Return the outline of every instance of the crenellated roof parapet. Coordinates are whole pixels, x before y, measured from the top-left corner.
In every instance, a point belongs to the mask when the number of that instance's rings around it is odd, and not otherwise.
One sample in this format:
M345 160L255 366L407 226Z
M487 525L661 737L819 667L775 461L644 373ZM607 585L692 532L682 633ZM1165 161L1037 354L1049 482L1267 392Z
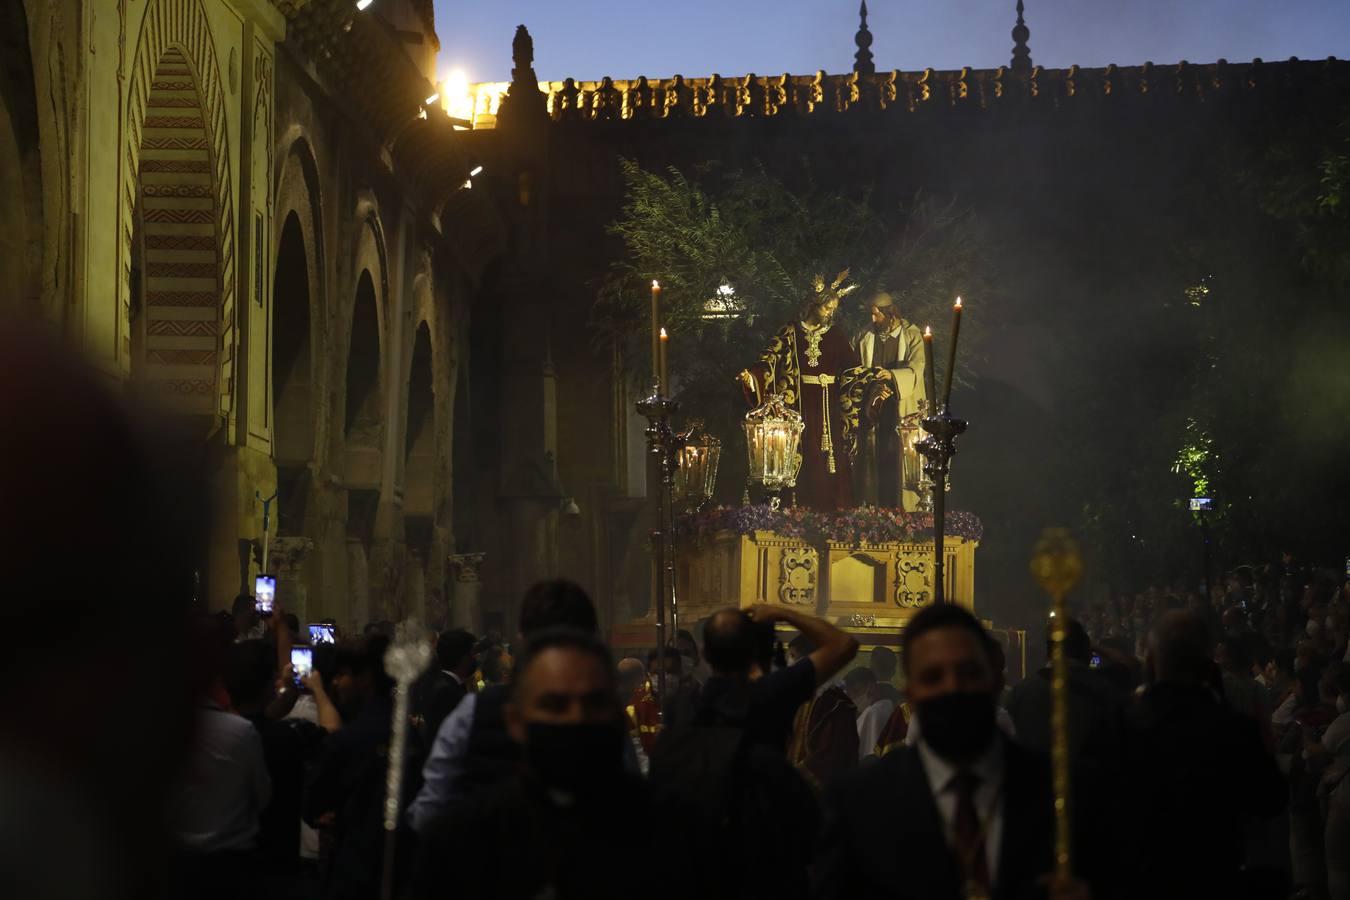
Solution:
M1326 83L1328 79L1350 83L1350 63L1333 59L1311 61L1230 63L1155 65L1151 63L1129 67L1046 69L1038 66L1023 74L1009 68L903 72L794 75L692 78L574 81L539 82L539 89L547 98L548 116L555 121L626 122L660 119L763 118L781 116L826 116L842 114L901 113L960 108L991 109L1023 103L1052 106L1096 99L1113 101L1166 98L1200 102L1228 94L1240 94ZM494 128L500 101L510 86L509 82L470 84L467 96L445 98L450 114L471 121L475 129Z

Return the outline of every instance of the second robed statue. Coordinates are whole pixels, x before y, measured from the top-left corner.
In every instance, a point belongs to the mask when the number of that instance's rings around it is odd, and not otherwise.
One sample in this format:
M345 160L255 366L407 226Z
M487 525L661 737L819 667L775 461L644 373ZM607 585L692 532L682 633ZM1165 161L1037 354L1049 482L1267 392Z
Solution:
M913 509L915 495L905 497L904 440L899 428L916 409L923 390L923 365L916 329L897 314L889 295L877 294L871 305L874 328L855 342L834 322L841 301L856 289L844 269L831 283L818 275L798 321L780 328L755 365L738 376L749 403L757 405L775 393L802 415L805 427L800 446L802 463L795 494L798 504L821 510L849 508L860 502ZM868 448L862 459L864 467L855 490L854 466L862 432L866 431Z

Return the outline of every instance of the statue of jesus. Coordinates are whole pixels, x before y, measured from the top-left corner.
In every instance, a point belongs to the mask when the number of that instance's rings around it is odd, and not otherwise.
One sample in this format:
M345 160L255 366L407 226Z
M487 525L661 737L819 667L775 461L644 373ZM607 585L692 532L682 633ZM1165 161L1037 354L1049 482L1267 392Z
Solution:
M750 403L757 405L773 394L780 395L803 416L805 428L800 449L803 459L795 496L802 505L826 511L853 506L851 457L856 449L859 403L855 397L856 379L862 372L847 335L833 323L840 301L858 286L845 284L849 273L846 269L829 285L821 275L814 280L814 292L805 303L799 321L783 327L771 341L756 366L742 371L738 377Z

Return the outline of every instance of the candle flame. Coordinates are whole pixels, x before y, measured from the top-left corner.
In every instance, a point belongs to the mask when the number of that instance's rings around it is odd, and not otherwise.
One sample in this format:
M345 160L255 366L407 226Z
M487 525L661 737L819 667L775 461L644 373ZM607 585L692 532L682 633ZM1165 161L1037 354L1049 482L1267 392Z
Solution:
M660 330L660 339L667 340L669 336L668 335L666 330L663 326Z
M655 279L653 279L651 285L654 290L659 290L660 288L659 282Z
M955 308L962 308L962 297L958 296L955 302Z
M931 338L932 336L931 326L925 326L924 337Z

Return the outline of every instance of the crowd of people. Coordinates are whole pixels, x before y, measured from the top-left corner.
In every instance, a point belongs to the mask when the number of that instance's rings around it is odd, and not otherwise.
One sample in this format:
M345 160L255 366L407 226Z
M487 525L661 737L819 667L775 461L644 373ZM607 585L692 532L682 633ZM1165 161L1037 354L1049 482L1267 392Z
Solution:
M9 587L0 743L0 896L22 898L576 898L1052 898L1350 898L1350 712L1347 632L1349 589L1337 574L1305 568L1287 556L1273 567L1239 569L1212 593L1157 589L1081 607L1065 625L1072 771L1072 875L1057 875L1049 668L1008 679L1002 645L968 611L947 604L918 611L893 645L862 648L847 632L787 605L723 610L660 649L614 661L586 592L564 581L538 584L519 600L519 635L481 638L451 628L429 639L432 667L407 688L405 718L389 660L399 658L390 623L375 623L352 635L320 622L321 642L280 604L265 618L246 596L227 614L189 614L196 480L148 451L133 427L80 367L39 342L0 336L15 377L0 395L0 416L44 438L9 441L0 491L0 533ZM100 536L75 547L57 539L78 509L81 533Z
M170 806L179 848L171 890L175 896L589 898L633 896L759 898L1136 897L1348 898L1345 770L1350 766L1350 664L1346 664L1345 601L1350 589L1289 567L1273 587L1239 575L1209 603L1158 589L1090 608L1065 623L1073 787L1073 877L1056 875L1049 644L1045 666L1008 686L1002 645L969 612L952 605L925 608L907 624L897 645L861 649L855 638L824 620L778 604L723 610L649 655L615 660L599 637L596 610L582 588L564 581L540 583L522 599L516 640L482 639L453 628L433 637L433 666L410 686L403 785L394 829L386 826L395 683L384 670L392 629L378 622L360 636L314 647L313 672L297 681L286 659L302 638L293 617L281 613L260 624L242 598L234 617L201 617L194 638L198 721L188 767ZM1308 581L1291 596L1278 581Z

